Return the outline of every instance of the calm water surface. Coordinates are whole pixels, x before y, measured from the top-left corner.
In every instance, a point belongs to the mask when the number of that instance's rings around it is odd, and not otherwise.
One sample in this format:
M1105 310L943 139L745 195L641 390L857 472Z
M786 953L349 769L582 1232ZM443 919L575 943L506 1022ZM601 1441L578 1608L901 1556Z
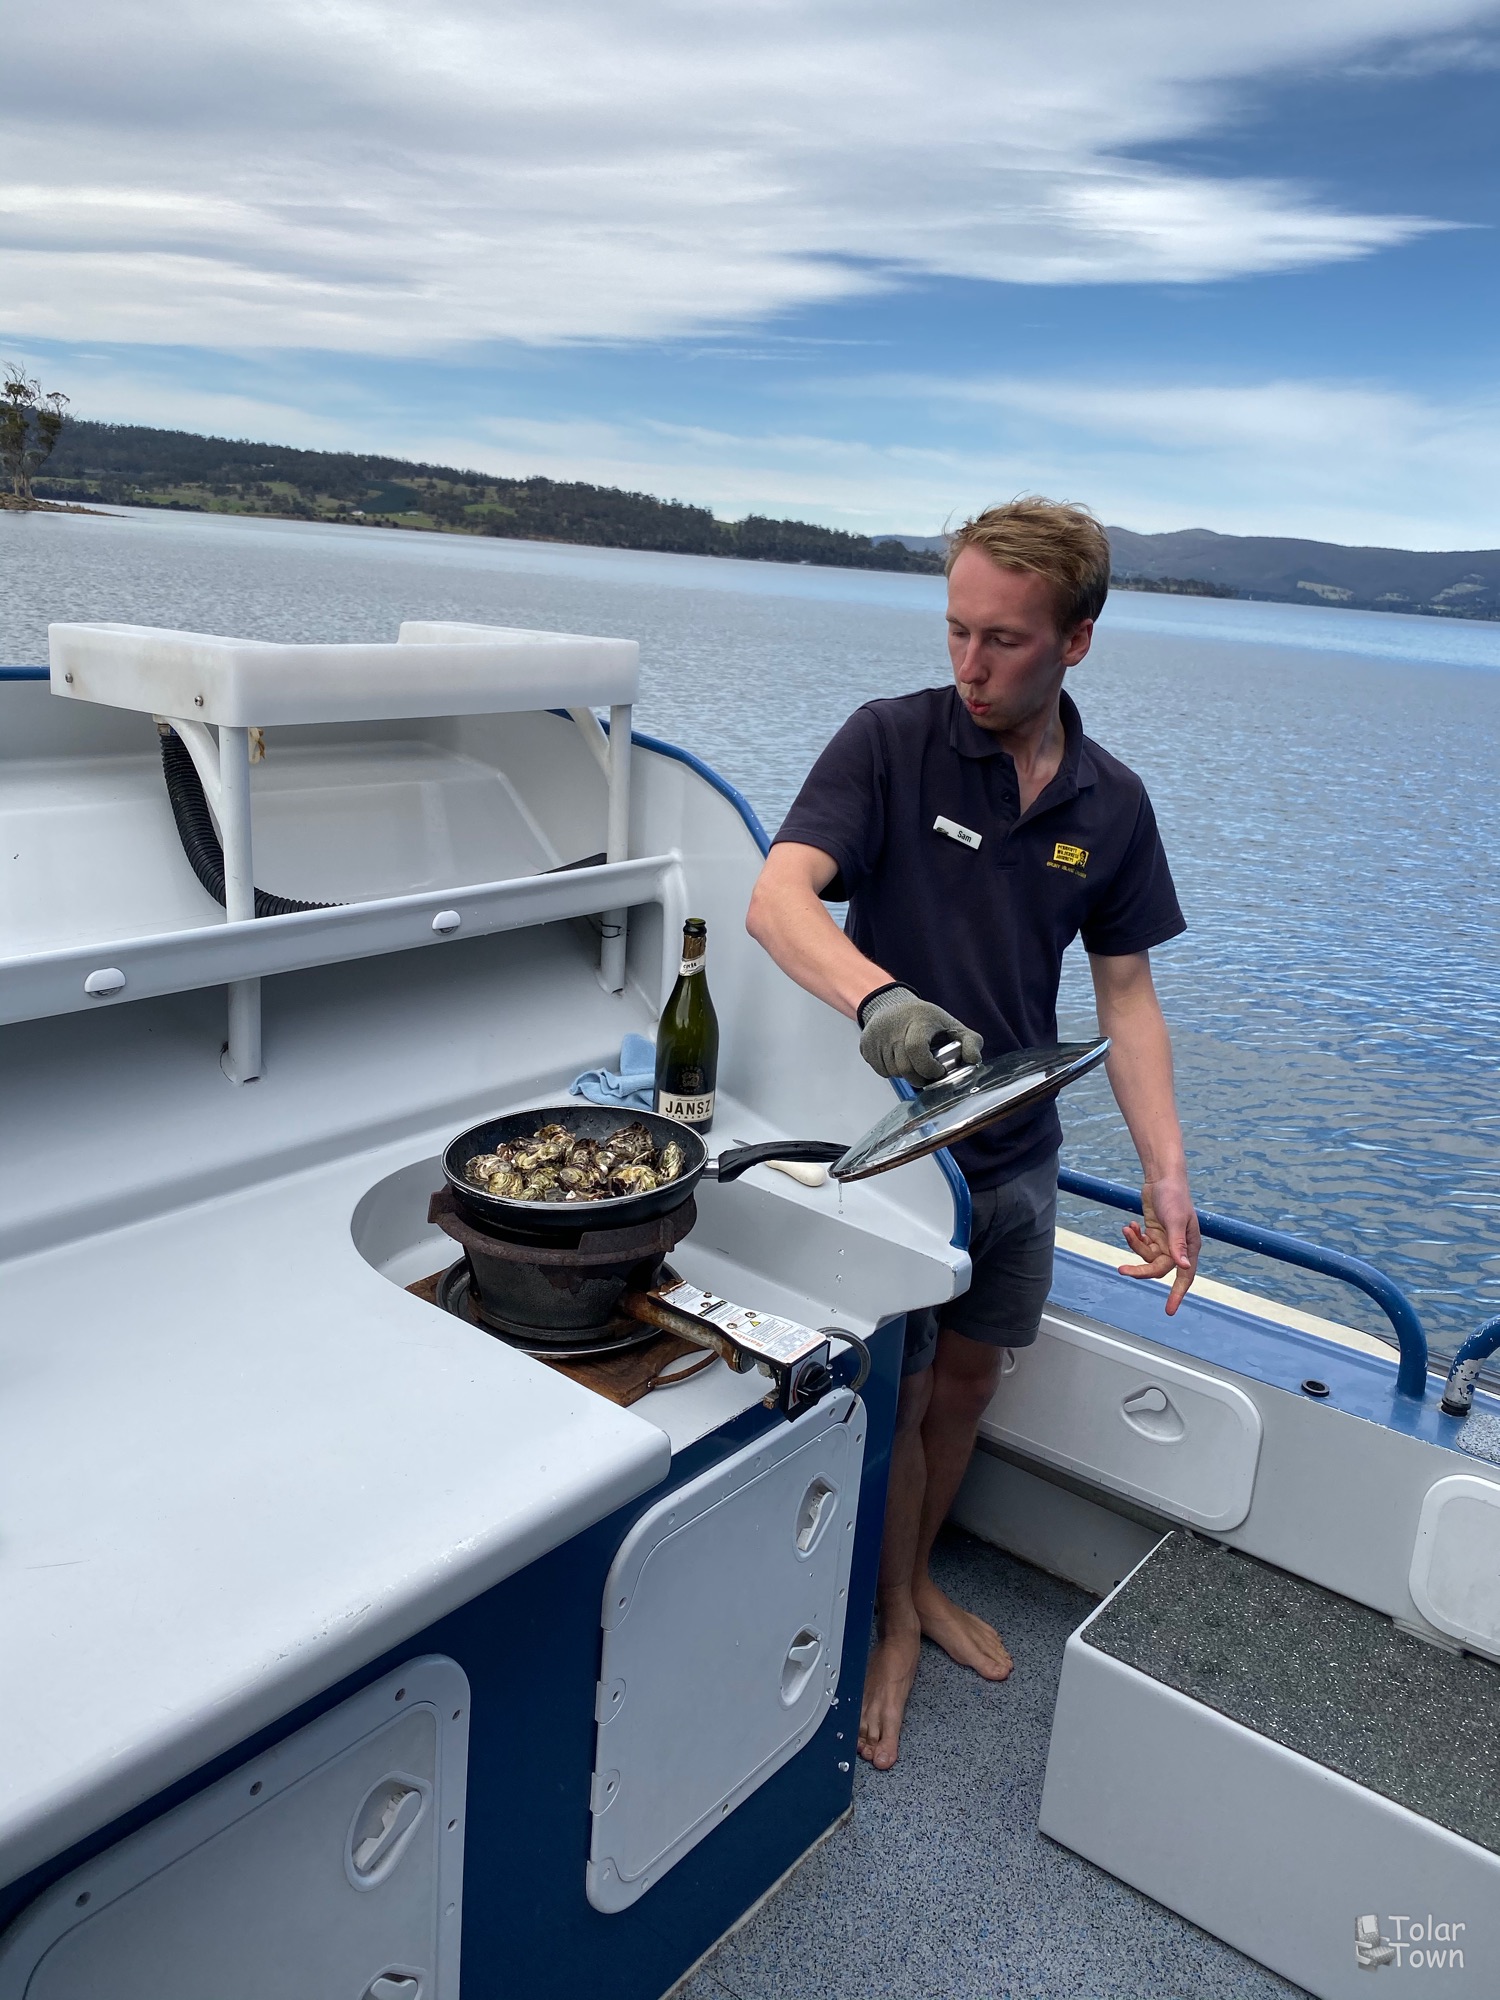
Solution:
M1201 1201L1371 1258L1414 1294L1438 1346L1450 1346L1500 1307L1500 794L1500 626L1272 605L1116 594L1088 659L1069 680L1090 732L1142 773L1154 797L1191 930L1155 957L1174 1034L1194 1184ZM43 662L49 619L115 619L295 640L392 637L401 617L447 618L634 636L643 644L641 727L689 744L738 784L773 828L822 743L859 701L946 680L941 580L128 510L111 519L0 515L0 662ZM1090 1080L1065 1100L1066 1156L1075 1166L1129 1178L1134 1158L1103 1080ZM1384 1320L1343 1287L1213 1248L1206 1269L1383 1332ZM1063 1032L1085 1032L1093 1019L1085 961L1075 949L1063 984ZM1072 1224L1113 1238L1115 1219L1079 1205Z

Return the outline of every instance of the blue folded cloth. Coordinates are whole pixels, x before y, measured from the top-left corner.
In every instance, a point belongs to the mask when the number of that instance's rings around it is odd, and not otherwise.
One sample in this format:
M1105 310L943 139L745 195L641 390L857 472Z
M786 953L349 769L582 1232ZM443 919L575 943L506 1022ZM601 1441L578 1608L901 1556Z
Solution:
M571 1093L595 1104L645 1110L652 1109L654 1094L655 1054L653 1042L641 1035L629 1032L623 1039L618 1070L596 1069L583 1072L571 1084Z

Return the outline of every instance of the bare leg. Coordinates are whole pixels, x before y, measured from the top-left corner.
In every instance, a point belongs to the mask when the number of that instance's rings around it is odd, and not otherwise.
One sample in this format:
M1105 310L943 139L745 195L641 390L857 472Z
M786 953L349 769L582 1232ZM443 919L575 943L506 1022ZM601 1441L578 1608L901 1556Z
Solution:
M912 1594L927 1478L921 1427L932 1391L932 1370L902 1379L886 1504L876 1606L877 1636L867 1669L858 1742L859 1752L879 1770L890 1770L897 1758L902 1721L918 1665L922 1632Z
M944 1649L958 1663L972 1668L987 1680L1000 1681L1010 1674L1014 1662L992 1626L952 1602L929 1577L929 1561L935 1538L952 1505L972 1455L978 1424L997 1387L1003 1351L947 1329L940 1332L929 1400L921 1430L926 1479L912 1578L912 1599L922 1633Z

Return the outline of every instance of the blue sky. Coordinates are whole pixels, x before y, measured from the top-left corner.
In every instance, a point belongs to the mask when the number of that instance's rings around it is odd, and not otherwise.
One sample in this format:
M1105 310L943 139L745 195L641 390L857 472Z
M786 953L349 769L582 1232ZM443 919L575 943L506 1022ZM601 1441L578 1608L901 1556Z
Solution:
M1446 0L1260 0L1252 19L1184 0L911 7L908 0L640 0L629 10L597 0L264 0L253 10L194 0L70 0L67 40L39 0L21 0L0 80L0 350L67 391L80 414L627 484L740 514L753 509L864 529L930 532L973 506L1031 488L1091 501L1107 519L1145 530L1190 526L1434 547L1500 546L1500 286L1495 227L1500 178L1500 7Z

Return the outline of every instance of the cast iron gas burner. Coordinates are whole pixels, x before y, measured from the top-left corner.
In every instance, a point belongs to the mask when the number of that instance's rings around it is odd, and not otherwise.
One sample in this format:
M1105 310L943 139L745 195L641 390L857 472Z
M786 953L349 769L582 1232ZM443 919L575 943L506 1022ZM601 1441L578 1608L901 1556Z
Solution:
M586 1361L660 1344L664 1338L658 1328L627 1316L614 1315L601 1326L565 1334L499 1318L483 1309L477 1296L466 1256L451 1266L437 1281L435 1301L444 1310L532 1356L554 1362ZM676 1283L678 1274L664 1264L659 1267L659 1283Z
M697 1215L692 1199L665 1215L632 1226L590 1230L582 1225L568 1242L530 1240L495 1223L478 1224L446 1186L432 1196L428 1218L454 1240L464 1252L463 1260L444 1276L439 1302L481 1327L530 1351L561 1358L563 1349L575 1352L614 1350L652 1338L655 1330L618 1310L625 1295L650 1293L663 1282L665 1256L691 1230Z
M824 1397L835 1387L829 1340L833 1328L815 1332L787 1320L746 1311L685 1286L664 1260L697 1221L691 1195L666 1212L623 1226L588 1229L586 1212L564 1233L551 1223L543 1241L530 1229L530 1217L476 1216L473 1205L450 1181L431 1197L427 1218L460 1246L465 1256L432 1284L433 1302L538 1358L576 1365L643 1348L663 1334L720 1358L737 1374L759 1371L773 1384L770 1400L789 1417ZM852 1335L838 1329L838 1336L858 1348L861 1358L852 1387L861 1387L869 1369L869 1351ZM685 1291L698 1303L691 1312L663 1292Z

